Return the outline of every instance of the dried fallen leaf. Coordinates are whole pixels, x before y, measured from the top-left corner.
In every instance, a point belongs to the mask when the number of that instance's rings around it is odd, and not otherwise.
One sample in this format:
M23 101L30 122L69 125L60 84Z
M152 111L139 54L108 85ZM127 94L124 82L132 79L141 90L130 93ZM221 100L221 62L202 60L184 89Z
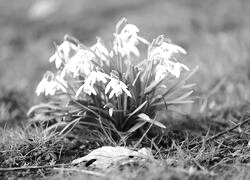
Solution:
M150 150L145 148L143 148L138 151L134 151L126 147L117 147L107 146L103 146L103 147L93 150L92 152L85 156L74 160L73 159L72 164L78 164L84 162L86 162L86 166L90 166L89 165L102 169L110 167L111 165L116 163L122 160L131 158L138 157L144 159L153 159L153 156Z

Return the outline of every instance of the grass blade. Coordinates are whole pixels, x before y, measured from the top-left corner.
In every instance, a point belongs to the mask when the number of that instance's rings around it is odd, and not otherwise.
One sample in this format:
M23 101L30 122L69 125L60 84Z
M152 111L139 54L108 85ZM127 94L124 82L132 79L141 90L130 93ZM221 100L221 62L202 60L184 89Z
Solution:
M158 106L165 105L163 106L170 105L178 105L185 104L189 104L195 102L192 100L174 100L172 101L166 101L152 104L151 106Z

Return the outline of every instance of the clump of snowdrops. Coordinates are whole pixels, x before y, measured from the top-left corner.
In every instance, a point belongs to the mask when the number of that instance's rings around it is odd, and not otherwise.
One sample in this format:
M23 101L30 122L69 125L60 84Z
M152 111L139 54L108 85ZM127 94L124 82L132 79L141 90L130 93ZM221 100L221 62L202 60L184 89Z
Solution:
M186 51L181 47L172 43L162 35L159 36L150 43L139 35L139 30L137 26L127 23L127 20L124 18L117 23L113 43L110 47L107 47L101 39L97 37L97 42L91 47L86 46L73 37L66 35L63 42L59 45L56 45L56 50L49 60L51 63L55 64L56 72L47 71L38 85L36 91L37 95L44 94L50 98L48 102L32 107L29 114L34 116L35 120L50 124L47 128L47 130L57 129L61 135L71 133L74 129L85 135L85 138L92 137L104 137L111 142L122 142L126 143L129 138L135 136L143 139L151 131L152 127L162 129L166 128L164 124L158 118L159 112L165 113L164 109L169 110L173 110L175 106L193 102L190 97L192 93L193 84L186 84L186 80L193 74L195 70L189 71L188 67L176 59L175 54L186 54ZM146 58L140 59L139 43L147 47Z

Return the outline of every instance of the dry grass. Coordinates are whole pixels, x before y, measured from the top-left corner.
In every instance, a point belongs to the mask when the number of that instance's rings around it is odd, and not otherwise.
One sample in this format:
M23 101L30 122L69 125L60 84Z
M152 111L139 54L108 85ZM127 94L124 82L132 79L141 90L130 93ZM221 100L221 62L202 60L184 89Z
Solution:
M173 178L178 179L247 179L249 176L249 168L248 164L250 156L249 151L249 140L250 114L246 110L249 106L243 106L236 109L227 109L218 113L207 117L207 119L190 119L171 126L159 143L157 143L157 149L153 146L151 146L157 160L153 162L130 161L109 169L105 172L82 166L81 168L70 165L54 169L54 165L49 168L38 167L32 170L28 168L35 165L52 165L55 163L68 163L73 159L80 156L99 145L93 145L82 149L74 143L68 143L60 141L53 134L49 135L43 134L44 131L37 130L28 133L20 129L15 131L11 130L2 131L1 147L2 158L7 158L1 162L2 167L23 167L23 170L5 173L4 177L12 175L26 176L30 173L36 176L52 179L79 179L83 178L100 179L156 179L160 178L169 179ZM82 150L82 154L75 152ZM223 122L217 120L224 118ZM187 125L193 122L193 126ZM48 155L52 157L46 159ZM152 145L153 141L149 141Z

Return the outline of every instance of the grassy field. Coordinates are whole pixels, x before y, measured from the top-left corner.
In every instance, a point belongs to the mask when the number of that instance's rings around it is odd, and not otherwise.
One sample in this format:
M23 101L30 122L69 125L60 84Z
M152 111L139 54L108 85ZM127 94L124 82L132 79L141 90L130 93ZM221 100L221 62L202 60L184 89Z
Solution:
M47 61L54 51L53 42L60 43L66 33L74 36L87 45L94 44L96 36L100 36L106 41L111 41L116 21L125 16L130 23L136 24L140 29L140 34L150 41L155 37L161 34L165 34L175 43L186 49L188 53L182 62L193 69L197 64L200 68L190 81L196 83L195 95L199 97L193 105L180 109L189 115L166 120L167 129L161 142L158 146L162 148L159 154L156 150L152 151L160 161L141 164L136 163L130 164L131 168L119 168L110 170L103 179L249 179L250 148L249 139L249 124L250 72L250 20L250 1L246 0L165 0L136 0L121 1L109 0L104 1L76 0L68 1L64 0L50 1L51 10L44 14L33 11L35 0L0 0L0 123L3 128L0 129L0 168L65 164L94 148L99 144L88 143L83 147L81 142L66 142L57 138L52 134L47 134L38 127L27 131L20 127L28 121L26 113L31 106L47 99L35 96L35 89L45 70L52 68ZM0 178L15 177L35 177L61 179L101 178L97 175L90 176L83 173L59 170L52 170L52 168L38 168L32 170L28 169L19 171L0 171Z

